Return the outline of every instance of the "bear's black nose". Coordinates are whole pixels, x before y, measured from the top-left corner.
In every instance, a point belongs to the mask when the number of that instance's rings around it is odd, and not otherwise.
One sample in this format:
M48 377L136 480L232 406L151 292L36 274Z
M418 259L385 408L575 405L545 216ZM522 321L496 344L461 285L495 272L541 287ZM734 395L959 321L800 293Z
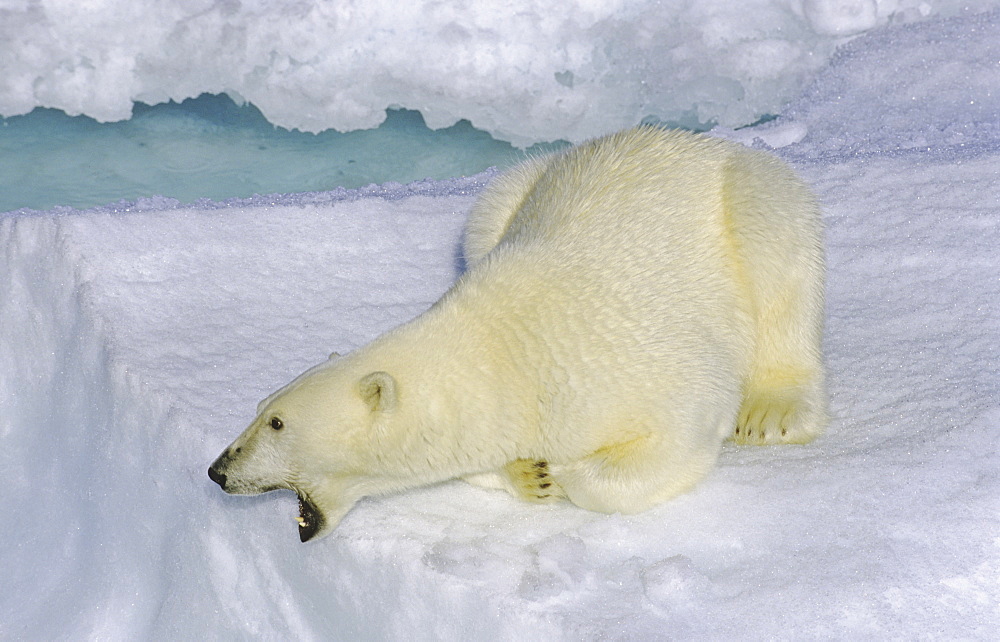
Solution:
M226 484L226 475L217 472L213 467L208 468L208 475L212 481L216 482L218 485L224 489Z

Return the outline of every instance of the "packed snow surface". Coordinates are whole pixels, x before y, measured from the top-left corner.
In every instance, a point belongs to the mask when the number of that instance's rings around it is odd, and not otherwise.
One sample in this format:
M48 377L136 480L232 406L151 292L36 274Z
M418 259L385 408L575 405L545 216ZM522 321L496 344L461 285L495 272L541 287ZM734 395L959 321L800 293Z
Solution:
M385 118L385 109L398 106L421 111L432 128L447 127L462 118L502 139L519 145L563 139L575 142L650 118L688 125L717 122L727 126L745 125L778 111L827 60L839 42L883 25L953 14L969 7L963 0L600 0L473 2L339 0L335 2L203 0L9 0L0 7L0 116L22 115L41 105L110 122L130 118L134 100L151 104L222 92L254 103L274 125L314 132L332 128L342 131L374 127ZM974 8L996 6L996 0L981 0Z
M0 514L0 638L9 639L675 639L995 639L1000 624L1000 114L997 12L879 29L845 46L783 118L755 129L719 133L778 150L814 186L824 204L829 265L826 344L833 418L827 434L806 447L725 447L718 468L695 491L634 517L596 514L568 505L535 506L457 481L360 503L329 538L305 546L297 542L294 495L282 492L249 498L224 495L206 476L207 465L251 420L258 400L334 350L346 352L429 307L461 272L458 239L472 201L491 176L190 206L155 198L129 207L11 214L0 219ZM241 4L206 5L207 19L239 19Z

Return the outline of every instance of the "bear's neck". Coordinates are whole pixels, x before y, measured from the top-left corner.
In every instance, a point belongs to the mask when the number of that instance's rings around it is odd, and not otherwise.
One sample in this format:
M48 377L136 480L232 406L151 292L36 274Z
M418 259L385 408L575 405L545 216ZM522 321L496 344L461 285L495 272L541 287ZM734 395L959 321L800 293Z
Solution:
M430 483L496 469L513 460L530 456L536 445L539 407L537 393L538 359L526 357L540 348L531 344L537 340L507 315L484 314L483 306L467 305L465 299L450 293L421 316L381 337L373 346L372 363L386 363L385 369L397 379L398 405L380 426L384 438L378 457L386 475Z

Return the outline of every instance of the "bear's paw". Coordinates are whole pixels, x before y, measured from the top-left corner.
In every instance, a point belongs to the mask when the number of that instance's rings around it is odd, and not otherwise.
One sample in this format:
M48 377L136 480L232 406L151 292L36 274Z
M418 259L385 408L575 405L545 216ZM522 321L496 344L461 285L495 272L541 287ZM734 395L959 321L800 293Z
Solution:
M811 403L795 390L783 390L779 391L759 391L748 394L742 405L732 439L737 443L752 445L791 444L804 444L812 440L822 431L823 425L822 412L815 409Z
M519 459L509 463L504 467L504 471L509 478L518 496L524 500L539 503L548 503L565 497L565 493L552 477L547 462L543 460Z

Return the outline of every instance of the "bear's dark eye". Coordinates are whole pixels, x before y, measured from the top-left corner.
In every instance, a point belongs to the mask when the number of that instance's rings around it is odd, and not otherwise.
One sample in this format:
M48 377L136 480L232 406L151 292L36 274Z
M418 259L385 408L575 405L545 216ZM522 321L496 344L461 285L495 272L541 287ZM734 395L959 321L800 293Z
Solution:
M275 430L281 430L283 427L283 423L281 419L275 416L271 418L270 422L270 426Z

